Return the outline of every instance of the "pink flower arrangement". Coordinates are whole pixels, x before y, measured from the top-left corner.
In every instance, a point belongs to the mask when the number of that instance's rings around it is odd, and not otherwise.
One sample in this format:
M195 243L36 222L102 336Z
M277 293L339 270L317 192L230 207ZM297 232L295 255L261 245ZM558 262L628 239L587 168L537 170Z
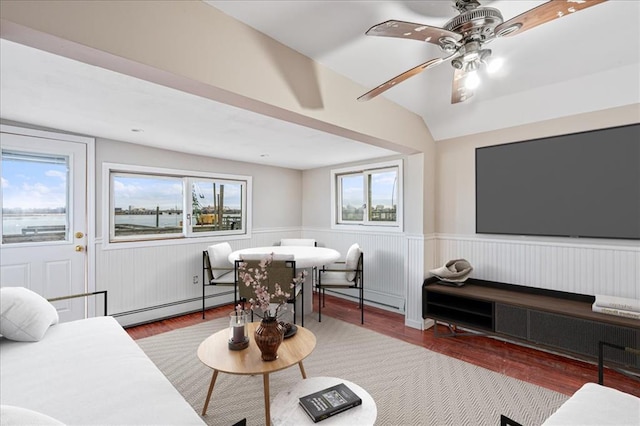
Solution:
M282 285L277 282L273 284L274 293L269 293L269 270L273 260L273 253L260 260L258 268L247 268L247 262L241 262L239 268L239 278L247 287L251 286L254 291L255 297L248 300L254 312L257 307L262 313L262 317L266 319L271 318L277 318L286 308L286 303L291 297L291 293L283 290ZM289 284L289 288L295 291L295 287L302 282L306 276L306 271L302 270ZM278 299L280 302L271 302L273 299ZM278 306L272 307L274 303Z

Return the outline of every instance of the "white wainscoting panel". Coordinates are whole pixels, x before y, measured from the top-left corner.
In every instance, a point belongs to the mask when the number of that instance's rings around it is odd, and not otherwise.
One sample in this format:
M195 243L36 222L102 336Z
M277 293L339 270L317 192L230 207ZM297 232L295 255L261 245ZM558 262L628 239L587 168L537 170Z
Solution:
M334 248L340 252L343 259L350 245L356 242L363 248L365 259L365 303L405 314L405 325L423 329L422 308L422 281L429 276L428 271L454 258L465 258L474 266L472 277L488 280L590 295L606 294L624 297L640 298L640 248L632 245L602 245L552 241L520 241L482 238L471 236L428 236L397 233L348 232L325 229L272 229L254 231L251 239L229 240L233 249L277 245L281 238L316 238L319 246ZM96 289L109 291L109 314L115 315L123 325L134 324L201 309L202 251L213 242L204 240L185 244L102 250L100 242L96 243ZM206 287L207 307L228 303L234 299L231 287ZM19 276L22 271L5 271ZM198 276L198 284L193 284L193 276ZM355 297L357 293L351 292L348 297Z
M589 295L602 294L640 299L640 245L627 244L613 245L590 243L575 243L560 241L522 241L439 235L438 240L438 264L443 264L448 260L460 258L467 259L474 268L471 277L494 281Z
M406 249L404 233L383 233L323 230L304 230L302 238L315 238L319 246L329 247L338 250L341 254L341 260L344 260L349 247L354 243L358 243L363 251L364 255L364 279L365 303L373 303L377 306L397 312L405 313L405 281ZM339 291L356 297L357 293L351 290L340 289Z
M406 289L405 287L406 301L405 325L415 328L423 329L424 322L422 318L422 285L425 275L425 253L434 253L434 244L435 240L431 238L426 239L421 235L408 235L406 238L407 253L405 265L405 275Z
M131 325L198 310L202 308L202 252L210 245L220 241L208 241L204 239L194 239L194 243L185 243L182 239L179 244L171 245L145 246L103 250L101 241L96 241L96 290L108 290L108 313L114 315L122 325ZM280 238L295 238L300 236L300 230L277 229L268 231L254 231L251 239L229 240L233 250L261 246L270 246L279 242ZM216 295L206 300L207 307L233 302L233 288L228 286L207 286L205 291L207 296ZM197 284L193 284L194 276L197 277Z

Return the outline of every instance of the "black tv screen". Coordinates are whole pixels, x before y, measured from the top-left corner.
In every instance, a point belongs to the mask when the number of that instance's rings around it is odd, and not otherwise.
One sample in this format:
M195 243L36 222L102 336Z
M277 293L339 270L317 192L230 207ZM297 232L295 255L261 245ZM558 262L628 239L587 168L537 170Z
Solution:
M640 239L640 124L485 147L476 148L476 233L623 239Z

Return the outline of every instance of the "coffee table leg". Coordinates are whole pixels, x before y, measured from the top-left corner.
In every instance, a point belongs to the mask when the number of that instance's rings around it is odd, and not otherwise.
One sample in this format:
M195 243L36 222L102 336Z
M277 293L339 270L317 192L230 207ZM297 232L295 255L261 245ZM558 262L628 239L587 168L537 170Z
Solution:
M214 369L211 381L209 387L205 402L202 413L203 417L205 415L207 410L210 399L218 373L218 372L219 371Z
M269 375L270 374L267 373L263 374L264 392L265 406L266 426L270 426L270 408L269 385Z
M308 378L307 377L306 374L302 361L298 362L302 377L304 379Z

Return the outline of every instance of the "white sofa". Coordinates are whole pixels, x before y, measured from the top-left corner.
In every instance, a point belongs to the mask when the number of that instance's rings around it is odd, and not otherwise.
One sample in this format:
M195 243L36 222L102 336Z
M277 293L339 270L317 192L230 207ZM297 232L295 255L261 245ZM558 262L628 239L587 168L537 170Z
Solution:
M39 332L24 333L25 327L11 318L11 313L23 308L9 305L8 297L2 293L2 335L0 342L0 402L2 406L1 425L17 424L120 425L203 425L202 419L113 317L99 317L57 324L57 316L45 320L55 324L47 327L38 340ZM15 341L5 337L19 330Z
M636 426L640 425L640 398L611 388L594 383L586 383L567 400L557 411L544 421L543 426L578 426L595 425Z

